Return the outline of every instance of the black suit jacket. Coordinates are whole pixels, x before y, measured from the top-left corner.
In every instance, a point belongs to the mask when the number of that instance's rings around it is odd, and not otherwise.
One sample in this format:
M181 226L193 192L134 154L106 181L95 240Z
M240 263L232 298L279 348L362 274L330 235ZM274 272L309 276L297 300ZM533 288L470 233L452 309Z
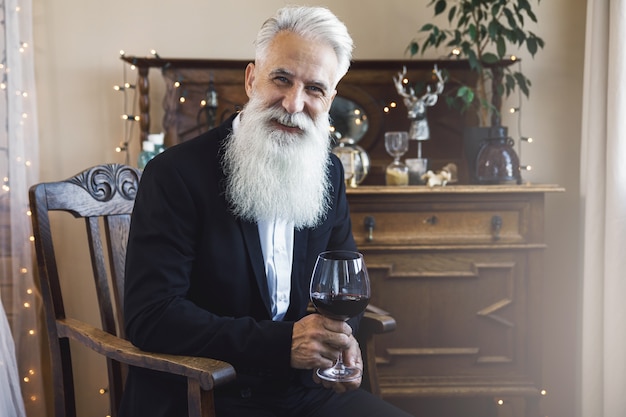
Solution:
M309 281L318 252L335 249L356 249L352 234L341 163L333 154L329 173L332 185L330 210L317 228L300 230L295 232L290 305L283 322L271 321L269 295L257 225L234 217L228 209L223 193L222 146L232 128L232 119L197 138L173 147L153 159L144 169L132 218L127 252L125 284L125 315L127 336L133 344L147 351L210 357L230 362L237 371L237 386L269 387L294 379L294 371L290 367L290 353L293 322L305 315L309 297ZM128 375L121 415L183 415L186 405L186 385L183 379L132 368Z

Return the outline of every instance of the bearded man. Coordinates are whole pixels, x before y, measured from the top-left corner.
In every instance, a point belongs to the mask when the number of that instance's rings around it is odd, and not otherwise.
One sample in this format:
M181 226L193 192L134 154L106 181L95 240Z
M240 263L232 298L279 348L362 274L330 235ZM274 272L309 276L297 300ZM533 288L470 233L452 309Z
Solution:
M309 280L318 253L328 250L357 250L352 235L341 162L329 152L329 111L339 81L348 70L353 45L345 26L326 8L285 7L263 25L256 40L255 62L246 67L245 86L249 101L241 113L205 134L171 148L154 158L145 168L136 198L127 251L125 287L125 322L128 338L138 347L147 351L211 357L232 363L238 375L235 384L215 390L217 416L403 416L407 415L359 388L361 380L338 384L314 379L312 369L330 367L341 352L346 363L362 369L361 352L353 335L358 320L346 323L306 313L309 297ZM186 381L181 378L133 368L129 372L120 414L124 416L186 416Z

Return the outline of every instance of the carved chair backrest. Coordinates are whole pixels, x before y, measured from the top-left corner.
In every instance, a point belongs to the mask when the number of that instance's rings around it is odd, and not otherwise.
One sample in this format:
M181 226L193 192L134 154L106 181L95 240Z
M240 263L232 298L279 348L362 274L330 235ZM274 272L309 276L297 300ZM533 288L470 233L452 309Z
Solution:
M123 321L123 283L126 248L131 215L140 177L140 171L128 166L117 164L105 164L90 168L64 181L43 183L32 186L29 194L40 282L45 312L52 366L52 376L55 389L55 415L71 417L76 414L74 387L69 339L59 332L57 322L66 319L66 310L61 292L62 284L70 287L76 284L68 281L77 279L76 275L60 277L54 246L49 213L55 211L70 213L76 218L84 219L86 227L86 242L89 248L93 278L96 290L102 330L114 335L124 338ZM125 369L117 362L107 359L111 412L115 415L122 394Z

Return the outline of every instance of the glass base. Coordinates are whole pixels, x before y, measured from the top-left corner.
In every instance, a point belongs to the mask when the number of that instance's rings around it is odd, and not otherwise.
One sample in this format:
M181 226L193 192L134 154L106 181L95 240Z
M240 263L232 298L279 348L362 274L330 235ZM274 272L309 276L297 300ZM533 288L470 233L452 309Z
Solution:
M347 382L355 380L361 377L362 373L360 369L356 368L348 367L341 365L337 365L327 369L317 369L316 374L322 379L327 381L336 382Z

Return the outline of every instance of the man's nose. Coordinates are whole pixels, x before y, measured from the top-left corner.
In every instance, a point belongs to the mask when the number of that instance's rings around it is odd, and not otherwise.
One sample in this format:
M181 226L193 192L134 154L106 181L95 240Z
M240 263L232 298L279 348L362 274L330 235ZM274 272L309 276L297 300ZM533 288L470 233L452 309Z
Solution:
M283 99L282 104L284 108L288 113L293 114L298 113L303 111L305 106L305 94L301 89L297 88L291 88L285 95Z

